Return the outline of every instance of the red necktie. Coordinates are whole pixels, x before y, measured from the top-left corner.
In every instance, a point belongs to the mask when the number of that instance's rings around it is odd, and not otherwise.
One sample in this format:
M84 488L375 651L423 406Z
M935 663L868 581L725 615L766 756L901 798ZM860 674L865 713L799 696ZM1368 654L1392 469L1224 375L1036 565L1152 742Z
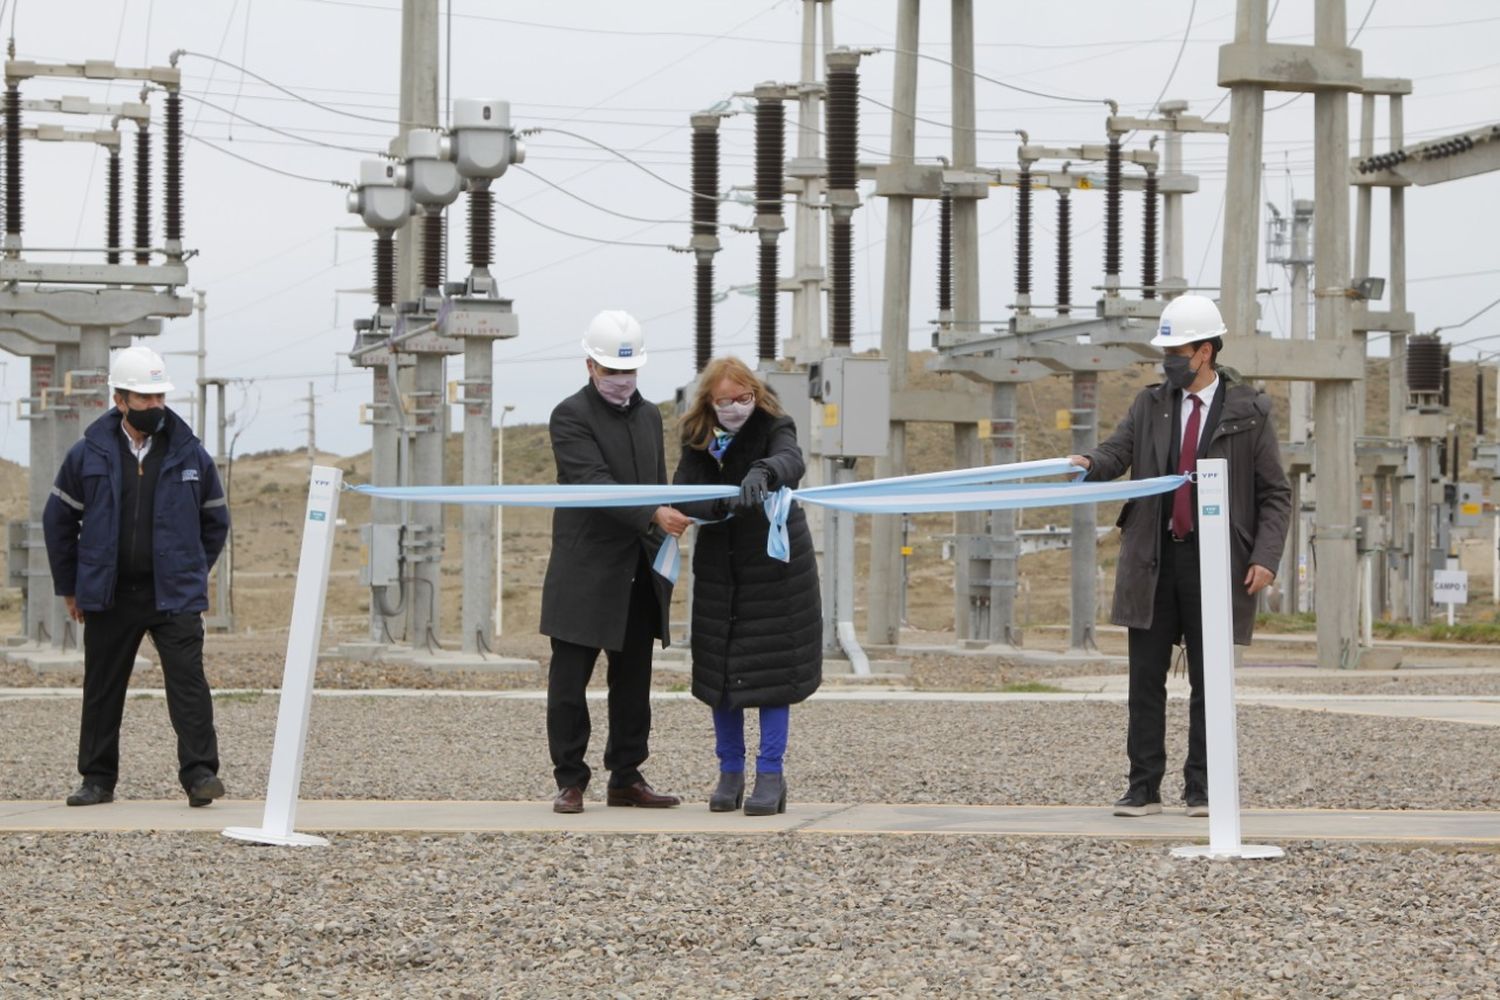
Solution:
M1193 403L1193 409L1189 416L1183 438L1177 470L1177 474L1190 473L1196 471L1196 457L1200 426L1201 399L1196 394L1189 394L1187 398ZM1178 539L1186 538L1193 530L1193 519L1191 493L1192 483L1187 481L1174 492L1171 520L1171 533Z

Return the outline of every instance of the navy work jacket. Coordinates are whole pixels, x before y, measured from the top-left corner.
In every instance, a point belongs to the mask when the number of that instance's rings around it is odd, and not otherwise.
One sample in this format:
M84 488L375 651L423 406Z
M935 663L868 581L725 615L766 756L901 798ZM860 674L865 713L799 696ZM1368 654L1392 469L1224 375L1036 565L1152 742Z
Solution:
M109 610L114 604L118 568L122 481L121 412L113 408L91 424L66 455L43 513L46 546L56 595L73 597L84 612ZM223 547L230 527L227 503L214 463L188 425L168 408L165 426L151 446L166 449L156 486L153 518L155 607L166 613L200 612L207 609L207 575Z

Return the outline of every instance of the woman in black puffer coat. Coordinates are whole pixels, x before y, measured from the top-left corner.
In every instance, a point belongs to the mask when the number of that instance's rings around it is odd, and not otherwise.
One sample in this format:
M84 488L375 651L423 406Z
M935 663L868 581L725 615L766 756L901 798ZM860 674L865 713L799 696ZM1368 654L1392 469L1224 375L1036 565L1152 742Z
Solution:
M805 468L794 425L765 384L741 360L727 356L711 362L700 376L697 392L681 421L682 455L673 482L680 484L721 484L741 487L740 498L679 505L687 513L702 520L693 546L692 693L712 708L721 776L709 804L714 812L738 809L744 797L744 709L759 708L761 737L755 788L743 807L748 815L767 815L785 811L786 789L782 768L791 705L809 697L821 683L822 625L819 581L810 532L802 509L794 505L787 522L791 557L786 563L767 555L768 522L762 502L782 486L796 488Z

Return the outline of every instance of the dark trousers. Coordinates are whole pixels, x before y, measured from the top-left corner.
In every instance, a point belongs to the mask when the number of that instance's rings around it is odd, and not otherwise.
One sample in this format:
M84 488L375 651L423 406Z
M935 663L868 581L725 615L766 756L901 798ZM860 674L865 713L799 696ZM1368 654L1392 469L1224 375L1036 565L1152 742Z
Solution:
M120 582L112 610L86 612L84 635L85 667L78 769L84 780L113 790L118 780L120 731L128 684L142 639L149 632L160 655L169 715L178 740L179 779L185 790L202 777L218 774L219 758L210 688L203 673L203 627L200 613L170 614L156 610L152 581Z
M606 650L609 732L602 760L610 774L609 787L623 788L642 780L639 767L647 758L651 719L650 692L654 627L660 613L649 568L643 567L637 574L632 590L624 642L621 650ZM548 684L547 717L548 741L557 787L588 787L591 771L585 759L592 727L585 692L601 650L553 638Z
M1190 702L1189 746L1183 772L1186 791L1207 793L1203 674L1203 645L1199 559L1196 536L1186 542L1173 542L1164 529L1152 624L1148 629L1129 628L1129 721L1127 741L1131 788L1142 786L1155 795L1159 790L1166 766L1165 727L1168 676L1176 643L1183 638L1187 649Z

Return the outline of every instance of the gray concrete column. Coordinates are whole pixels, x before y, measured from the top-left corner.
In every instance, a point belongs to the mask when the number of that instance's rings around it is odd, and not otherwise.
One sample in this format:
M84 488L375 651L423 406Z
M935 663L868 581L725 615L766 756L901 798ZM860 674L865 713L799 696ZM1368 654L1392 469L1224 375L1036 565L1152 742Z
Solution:
M89 394L67 396L59 393L52 397L57 403L51 421L53 435L50 459L54 475L71 446L80 438L84 426L83 419L96 420L99 410L95 407L84 408L83 402ZM47 630L51 645L55 648L81 648L81 630L67 615L63 603L59 600L49 603L46 610ZM54 386L62 387L67 373L80 371L79 346L71 344L58 344L55 349ZM47 482L50 490L51 475Z
M1231 336L1254 335L1256 328L1256 289L1259 258L1260 181L1263 138L1264 90L1258 85L1237 85L1230 89L1230 134L1224 215L1220 286L1220 308ZM1264 44L1266 40L1267 0L1238 0L1234 42L1241 44Z
M911 241L914 199L907 197L889 197L886 201L887 227L882 291L881 350L890 363L890 383L893 396L906 386L912 259ZM901 607L900 518L895 516L872 516L868 598L867 639L871 645L888 645L898 642ZM919 0L900 0L897 26L891 148L891 164L909 166L914 164ZM887 478L906 474L906 424L894 421L890 425L888 454L875 458L874 477Z
M462 650L471 653L487 648L495 629L494 613L496 581L494 510L478 505L468 505L463 508L463 535ZM492 416L492 375L493 341L483 337L465 338L464 377L461 394L464 401L463 452L463 482L467 485L493 485L495 480Z
M391 380L386 365L371 368L372 385L371 432L371 482L376 485L391 486L405 484L399 458L398 416L396 394L398 390ZM399 606L404 594L409 600L411 585L406 583L384 587L372 587L370 596L369 637L371 642L380 643L396 642L405 639L404 610ZM395 500L371 498L370 519L372 529L378 530L385 525L399 525L401 521L401 504Z
M990 612L990 629L984 637L992 643L1020 645L1021 633L1016 623L1015 606L1018 583L1018 544L1016 536L1017 512L1013 510L996 510L989 513L991 541L989 598ZM1007 464L1017 460L1016 402L1017 386L1013 383L994 383L991 388L991 464Z
M442 622L441 568L444 545L445 507L441 504L412 504L408 524L408 575L413 585L408 594L409 621L411 625L409 641L413 646L436 646ZM411 422L413 433L411 448L412 482L416 485L439 485L445 483L444 456L448 412L444 371L446 358L439 354L418 354L416 358Z
M1318 626L1319 666L1325 668L1355 667L1358 657L1358 599L1355 524L1358 486L1355 456L1354 395L1361 382L1328 381L1317 383L1315 402L1316 425L1314 466L1317 488L1315 551L1318 571L1314 583ZM1316 286L1324 292L1348 287L1349 204L1348 191L1348 94L1342 91L1320 91L1314 95L1316 216L1314 241ZM1316 336L1321 341L1346 342L1352 338L1349 301L1343 294L1316 294ZM1317 0L1315 15L1315 44L1342 48L1347 45L1344 0Z
M1071 566L1070 649L1081 650L1096 649L1095 624L1097 613L1097 508L1095 504L1075 504L1071 509L1070 557ZM1087 454L1097 445L1097 399L1098 375L1094 372L1074 372L1072 376L1073 386L1073 405L1071 416L1073 454Z
M42 516L61 458L54 450L54 418L42 405L43 396L52 401L51 389L56 385L54 357L34 356L29 359L29 389L31 418L29 426L30 465L26 541L27 545L26 576L24 588L23 633L26 640L40 644L50 641L55 616L52 607L55 603L42 526Z

